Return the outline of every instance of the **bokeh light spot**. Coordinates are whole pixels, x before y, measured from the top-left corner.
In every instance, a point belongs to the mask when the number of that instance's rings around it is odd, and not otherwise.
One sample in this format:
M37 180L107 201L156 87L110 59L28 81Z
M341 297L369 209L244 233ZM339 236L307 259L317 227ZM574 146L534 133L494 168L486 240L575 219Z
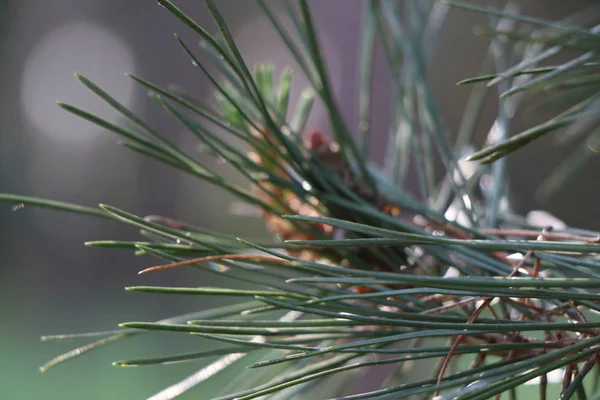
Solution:
M131 106L134 100L133 91L134 84L132 80L124 76L123 72L134 72L134 57L127 43L107 28L90 21L78 21L63 25L45 34L31 51L24 65L21 83L21 99L22 109L27 119L39 132L65 144L81 146L91 145L99 136L100 128L59 108L56 104L57 99L74 105L114 122L119 116L79 82L73 75L76 70L93 81L126 106Z

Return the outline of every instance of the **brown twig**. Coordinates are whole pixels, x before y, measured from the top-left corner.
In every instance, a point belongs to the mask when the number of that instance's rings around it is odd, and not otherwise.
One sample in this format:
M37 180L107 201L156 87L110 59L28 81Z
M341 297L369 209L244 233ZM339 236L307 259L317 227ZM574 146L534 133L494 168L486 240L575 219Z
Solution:
M575 376L575 379L579 379L579 377L583 378L584 377L588 374L597 363L597 355L592 355L586 362L577 373Z
M566 366L565 372L563 376L563 380L561 388L561 394L564 394L570 385L571 383L574 372L575 372L576 364L572 363L571 363Z
M462 334L457 336L450 350L444 359L438 375L437 385L441 384L450 359L465 336L466 335ZM485 308L493 301L494 297L491 297L484 300L482 304L478 307L468 320L467 323L473 323L478 317ZM517 265L513 267L513 271L509 275L508 277L514 277L522 266L526 263L529 258L533 255L533 251L529 250L522 259ZM438 397L440 391L436 390L433 397Z
M292 262L290 261L279 259L269 256L246 254L225 254L219 255L202 257L169 264L155 266L142 270L137 274L144 274L161 270L164 270L206 262L225 260L242 260L259 261L270 262L280 264L288 264Z
M539 387L540 393L540 400L546 400L547 395L547 391L548 379L547 374L542 374L540 378L540 383Z
M485 233L497 236L511 236L530 237L528 238L537 237L540 235L539 231L534 230L512 229L503 229L489 228L480 230ZM560 239L572 241L580 241L588 243L600 243L600 236L592 237L553 232L544 233L545 239Z
M431 229L443 231L448 233L453 237L465 239L468 239L472 237L469 233L449 224L421 218L414 223L418 226L431 228ZM539 236L539 230L517 229L489 228L483 228L480 232L487 234L497 236L512 236L534 238ZM593 237L587 236L556 232L548 232L544 234L547 239L554 240L580 241L588 243L600 243L600 236ZM552 230L552 227L543 228L547 231Z
M462 299L451 304L446 305L437 307L436 308L427 310L422 312L422 314L439 314L446 311L475 302L481 300L481 297L469 297L471 298Z
M462 340L466 336L463 334L457 336L452 345L447 355L444 359L440 368L440 371L438 375L437 385L440 385L442 383L443 377L448 366L451 358L453 354L456 350ZM475 311L472 316L468 319L467 323L473 323L481 313L488 305L494 298L487 298ZM439 390L436 390L433 397L435 398L439 396Z

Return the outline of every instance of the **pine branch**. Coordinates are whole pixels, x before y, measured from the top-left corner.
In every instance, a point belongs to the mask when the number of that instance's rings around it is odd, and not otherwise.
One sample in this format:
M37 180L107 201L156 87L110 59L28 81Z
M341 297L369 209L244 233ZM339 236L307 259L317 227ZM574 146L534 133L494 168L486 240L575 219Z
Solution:
M250 71L214 1L204 2L219 33L212 35L169 0L158 3L200 37L202 50L220 73L216 75L179 36L176 40L198 71L216 87L215 104L204 104L182 89L161 87L142 78L131 76L167 114L181 124L210 156L226 161L248 182L246 186L234 184L202 164L83 75L75 75L80 82L128 120L134 128L120 127L73 105L58 103L62 108L117 135L124 146L219 187L259 210L274 240L264 243L225 232L216 232L162 216L142 216L104 204L97 208L0 193L0 201L102 217L139 228L140 241L91 241L88 246L124 249L163 260L139 273L176 273L178 268L196 268L223 278L223 287L129 286L126 290L154 295L224 296L245 298L234 305L152 322L131 320L115 331L47 336L42 340L99 339L47 362L42 371L111 343L151 332L167 332L174 338L186 334L221 342L220 348L116 361L118 367L201 361L211 356L219 358L151 398L172 399L219 374L230 374L231 385L220 389L219 399L288 398L392 399L405 398L484 399L513 392L535 378L540 378L539 394L546 398L549 372L562 370L561 399L586 396L600 346L600 272L600 234L520 216L511 211L503 157L547 133L563 128L565 140L587 135L585 145L595 150L598 107L596 49L600 36L592 21L600 15L588 13L558 23L518 14L509 2L504 11L449 1L365 1L359 57L357 123L345 121L332 92L317 30L307 1L285 2L286 15L276 14L268 1L257 2L309 82L294 110L290 110L292 72L263 64ZM457 139L448 135L426 73L445 19L452 7L488 14L490 25L478 33L492 37L482 76L460 82L475 85ZM389 87L393 105L386 165L380 170L369 163L373 45L382 42L393 79ZM563 109L555 118L515 135L510 135L511 113L524 93L550 93L551 106ZM469 156L482 163L468 164L462 158L470 150L485 85L499 89L500 110L487 138L488 147ZM306 131L306 123L316 99L326 109L333 132ZM351 385L381 364L391 367L381 375L380 388L369 392ZM586 158L568 158L556 173L563 179L581 167ZM539 65L565 50L576 56L559 65ZM413 172L419 193L407 192L406 181ZM542 185L542 192L552 194L557 180ZM246 284L244 289L228 287L232 280ZM440 176L434 164L441 159L445 172ZM286 31L283 17L291 21L293 29ZM242 145L232 145L226 135L236 138ZM412 367L415 376L402 375ZM505 40L517 42L510 49Z

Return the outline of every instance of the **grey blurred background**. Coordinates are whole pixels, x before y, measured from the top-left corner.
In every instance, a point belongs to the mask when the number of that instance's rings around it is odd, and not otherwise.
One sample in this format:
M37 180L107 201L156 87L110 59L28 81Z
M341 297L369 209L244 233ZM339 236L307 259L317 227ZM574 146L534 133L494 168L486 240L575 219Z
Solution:
M128 71L162 85L175 83L212 102L213 90L198 69L194 69L171 35L177 31L192 44L195 35L151 0L0 0L0 192L17 193L94 206L103 202L141 215L159 214L240 235L267 236L261 221L251 217L230 215L231 196L117 146L116 137L57 108L56 99L73 104L119 123L120 118L76 81L72 73L81 72L192 153L196 144L180 127L147 98L144 90L123 74ZM0 399L142 399L200 368L199 363L123 369L109 365L114 360L179 352L205 344L195 338L154 335L113 345L41 375L37 368L51 358L82 343L40 343L40 335L113 329L119 322L156 319L212 306L201 299L126 293L124 286L152 284L193 285L220 285L213 278L184 270L139 277L136 271L155 264L157 260L136 258L126 251L86 248L83 243L90 240L138 238L134 228L96 219L28 208L13 210L11 206L0 204ZM597 160L549 204L538 204L532 199L536 184L562 159L565 149L555 149L549 136L508 158L514 205L520 212L544 208L573 225L599 230ZM453 10L446 24L430 75L448 130L456 132L469 91L454 84L460 79L477 75L488 42L472 35L473 24L486 24L483 16ZM351 126L356 124L356 53L363 0L311 1L338 100ZM294 64L253 1L221 0L219 4L250 66L263 61L271 61L280 69ZM381 163L385 145L389 79L380 45L376 50L372 159ZM523 12L557 20L593 2L589 1L522 0ZM198 0L180 0L175 3L214 32L203 5ZM495 103L491 101L477 131L481 141L495 117ZM309 127L326 130L325 114L318 106L311 119ZM511 133L522 130L537 120L527 115L516 119ZM307 84L298 71L293 80L296 94ZM192 392L181 398L204 398L201 392ZM199 156L208 166L222 167ZM275 8L283 5L277 0L270 0ZM226 168L223 174L238 179Z

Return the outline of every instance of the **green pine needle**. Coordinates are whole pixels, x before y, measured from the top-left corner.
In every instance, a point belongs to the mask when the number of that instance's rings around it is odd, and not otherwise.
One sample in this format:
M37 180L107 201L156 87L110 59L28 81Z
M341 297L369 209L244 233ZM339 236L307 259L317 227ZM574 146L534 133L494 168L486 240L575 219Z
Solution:
M309 1L283 1L282 12L269 2L258 0L257 5L300 69L263 63L250 67L241 55L228 23L213 0L203 1L215 27L202 27L171 0L158 0L159 4L197 36L199 47L190 46L176 34L175 41L192 64L215 88L215 99L207 104L177 86L162 87L135 75L127 75L148 92L155 105L192 135L203 154L227 163L246 183L234 183L195 159L195 154L177 145L82 74L74 75L84 86L128 121L124 128L76 106L58 102L60 108L117 135L120 145L223 189L258 212L275 238L269 241L238 237L234 232L217 232L160 216L142 216L103 203L97 208L10 194L0 194L0 201L24 208L36 207L100 217L137 227L140 241L90 240L86 246L130 250L134 255L153 256L166 264L142 270L142 274L181 267L205 271L224 279L221 287L126 286L125 290L149 295L227 296L239 303L152 322L124 322L119 330L43 336L44 341L94 340L45 363L43 371L108 344L147 333L185 334L227 344L216 349L194 349L180 354L150 355L113 362L121 367L212 361L149 399L171 399L201 384L219 399L288 398L389 399L409 398L486 399L503 394L520 395L525 383L559 369L563 373L559 398L588 398L600 343L600 234L561 225L555 230L534 218L517 216L511 209L505 157L551 132L558 133L557 145L580 140L578 148L539 186L538 195L548 200L599 151L600 32L597 7L557 22L519 14L510 1L504 10L454 1L365 1L357 47L357 121L346 121L333 91L320 36ZM458 82L464 90L473 88L457 137L449 134L431 87L428 71L448 13L469 11L488 15L490 26L476 27L475 32L491 41L481 75ZM377 45L381 43L391 78L389 85L390 120L383 124L389 133L384 164L380 169L368 160L372 145L374 60ZM520 113L520 98L542 94L532 109L552 112L550 118L519 133L512 132L510 107ZM482 150L473 150L484 101L490 93L497 93L500 109ZM332 135L325 135L326 127L308 131L308 122L314 106L324 108ZM296 73L304 74L309 84L296 99L290 87ZM380 387L369 390L349 383L361 381L367 374L378 375ZM548 395L544 382L538 388L541 398ZM410 178L417 185L414 193L408 190Z

